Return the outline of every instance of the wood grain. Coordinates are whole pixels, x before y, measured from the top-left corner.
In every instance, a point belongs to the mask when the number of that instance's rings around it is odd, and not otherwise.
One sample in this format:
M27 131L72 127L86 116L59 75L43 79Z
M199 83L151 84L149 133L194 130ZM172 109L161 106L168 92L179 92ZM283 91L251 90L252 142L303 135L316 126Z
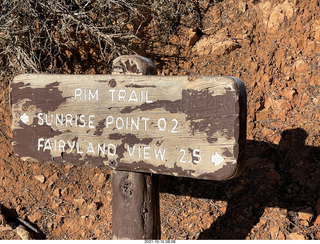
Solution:
M26 160L45 161L102 167L109 167L121 170L162 174L216 180L225 180L235 175L244 150L246 127L246 97L244 84L238 78L204 76L198 77L176 76L178 77L103 75L22 75L15 78L12 87L13 143L15 153Z

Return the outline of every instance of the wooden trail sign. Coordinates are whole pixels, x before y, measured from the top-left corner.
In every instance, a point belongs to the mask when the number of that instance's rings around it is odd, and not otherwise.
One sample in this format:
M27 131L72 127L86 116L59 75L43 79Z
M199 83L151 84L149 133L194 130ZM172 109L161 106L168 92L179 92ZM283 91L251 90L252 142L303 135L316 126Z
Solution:
M150 76L94 75L22 75L15 78L12 85L13 144L15 153L25 160L46 162L69 163L79 165L90 165L98 167L109 167L120 170L161 174L215 180L227 180L235 175L242 160L246 136L246 96L245 87L241 80L233 77L223 77L201 76L197 77L179 76L174 77Z

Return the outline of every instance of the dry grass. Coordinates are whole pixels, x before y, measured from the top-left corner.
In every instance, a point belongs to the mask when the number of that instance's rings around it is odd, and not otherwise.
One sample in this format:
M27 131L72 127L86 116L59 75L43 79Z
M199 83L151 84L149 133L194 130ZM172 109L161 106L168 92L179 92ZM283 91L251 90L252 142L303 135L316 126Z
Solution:
M119 55L136 53L136 43L143 40L145 27L151 23L159 40L167 40L170 35L175 32L177 26L182 23L186 25L193 26L200 22L200 10L203 6L202 1L194 0L185 1L181 0L98 0L0 0L0 75L6 74L10 76L28 72L35 73L62 73L66 72L73 73L85 73L94 66L100 65L99 69L95 68L95 72L101 72L103 65L105 70L109 63Z
M113 57L126 52L130 52L130 44L136 37L142 24L146 21L145 4L138 4L139 1L109 0L37 0L0 0L0 66L2 71L10 71L14 73L31 72L36 73L45 72L50 73L58 71L63 62L58 59L65 50L71 50L75 48L81 48L85 43L89 49L98 48L99 50L98 57L108 63Z

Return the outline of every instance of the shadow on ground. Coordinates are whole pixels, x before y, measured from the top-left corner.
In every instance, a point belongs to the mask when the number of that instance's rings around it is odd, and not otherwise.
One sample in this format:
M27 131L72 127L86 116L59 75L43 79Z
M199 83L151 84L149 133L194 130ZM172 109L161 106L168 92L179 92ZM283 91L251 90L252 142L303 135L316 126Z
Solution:
M46 239L46 235L41 231L39 229L36 225L32 224L28 219L21 219L15 209L10 209L2 205L0 205L0 208L2 213L5 218L6 222L12 229L16 229L19 225L23 226L30 234L33 239L38 240L42 240Z
M221 182L180 178L164 176L159 182L167 182L160 186L160 192L165 192L179 195L182 192L178 190L177 184L183 184L190 187L188 192L194 197L216 200L227 200L228 206L225 214L217 219L209 228L200 233L199 239L245 239L251 231L254 226L258 223L266 207L276 207L288 209L288 213L293 212L302 212L306 209L310 208L314 208L319 198L320 182L320 148L304 145L308 135L305 130L298 128L283 131L281 140L279 145L249 140L246 149L247 166L243 173L237 178Z

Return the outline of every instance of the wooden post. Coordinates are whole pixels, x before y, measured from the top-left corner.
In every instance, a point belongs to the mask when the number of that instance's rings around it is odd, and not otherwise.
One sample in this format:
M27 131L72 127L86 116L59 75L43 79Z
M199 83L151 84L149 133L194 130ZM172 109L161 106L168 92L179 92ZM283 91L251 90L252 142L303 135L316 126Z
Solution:
M159 202L158 179L158 175L112 170L112 189L113 193L112 204L112 223L113 239L128 239L132 240L143 239L160 239L160 217ZM121 56L114 60L112 74L135 75L156 75L156 68L153 62L146 58L135 55L124 55L126 56Z

